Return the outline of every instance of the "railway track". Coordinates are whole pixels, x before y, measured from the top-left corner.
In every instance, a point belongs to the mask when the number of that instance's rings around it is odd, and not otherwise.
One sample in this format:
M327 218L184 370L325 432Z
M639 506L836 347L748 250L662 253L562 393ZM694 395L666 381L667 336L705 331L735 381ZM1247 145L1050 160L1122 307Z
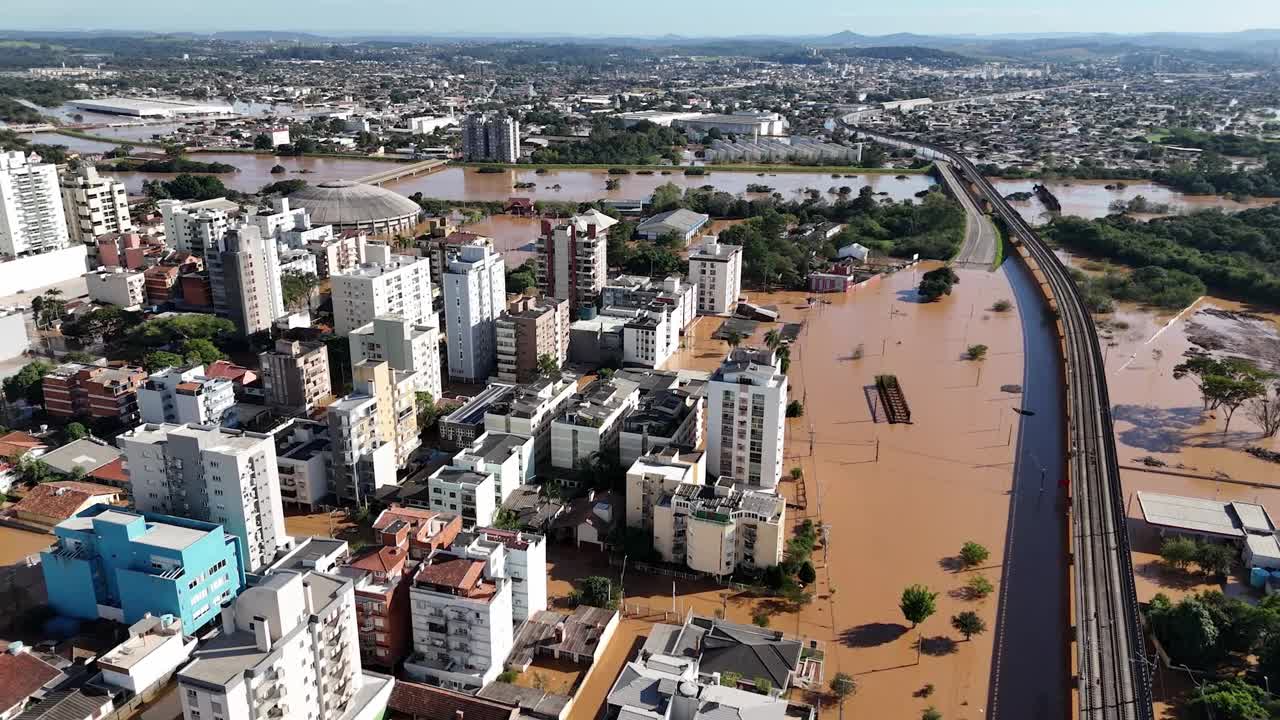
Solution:
M860 131L874 138L913 147L949 161L967 183L976 200L1002 220L1014 245L1025 249L1037 279L1043 286L1058 327L1064 362L1068 441L1067 474L1070 484L1071 575L1073 596L1071 623L1075 645L1076 716L1082 720L1153 720L1150 674L1142 635L1103 358L1092 320L1065 266L1037 234L964 155L929 143Z

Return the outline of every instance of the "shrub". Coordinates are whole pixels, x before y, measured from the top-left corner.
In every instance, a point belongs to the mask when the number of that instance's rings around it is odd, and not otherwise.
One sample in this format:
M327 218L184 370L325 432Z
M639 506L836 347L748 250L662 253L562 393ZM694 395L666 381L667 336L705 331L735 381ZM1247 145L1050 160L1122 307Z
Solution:
M518 677L520 674L513 670L504 670L497 678L498 682L513 683Z
M807 584L815 582L817 578L815 569L811 562L806 559L801 565L798 571L797 576L800 582Z
M982 545L972 541L969 541L964 543L960 551L960 558L965 567L975 567L981 565L989 559L990 555L989 551Z
M1178 569L1184 569L1195 560L1199 545L1191 538L1176 536L1167 538L1163 542L1160 549L1161 559L1167 564Z
M971 594L977 598L986 598L994 589L992 583L983 575L976 575L969 580L966 587Z
M752 623L760 627L768 627L770 624L770 614L766 611L762 609L757 609L752 616Z
M991 309L996 312L1006 312L1013 308L1011 301L1004 299L1000 299L993 304Z
M965 354L967 359L975 361L980 361L984 359L988 350L988 346L981 344L975 344L968 347Z
M804 406L802 402L798 400L794 400L789 402L786 408L786 416L789 418L800 417L804 415Z
M942 720L942 714L937 709L931 706L922 711L921 720Z

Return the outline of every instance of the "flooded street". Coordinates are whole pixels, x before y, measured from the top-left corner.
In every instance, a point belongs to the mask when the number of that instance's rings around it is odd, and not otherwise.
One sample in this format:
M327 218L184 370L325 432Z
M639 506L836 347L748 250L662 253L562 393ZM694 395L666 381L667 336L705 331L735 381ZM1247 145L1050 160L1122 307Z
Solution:
M536 255L534 244L540 233L540 219L535 217L520 217L509 215L486 216L483 220L465 225L461 230L492 238L495 249L501 252L507 268L517 267Z
M1063 707L1066 683L1062 633L1066 580L1061 574L1063 533L1057 532L1055 468L1047 468L1046 492L1040 493L1040 460L1057 455L1052 376L1055 371L1051 344L1033 336L1042 316L1037 305L1022 323L1017 312L997 313L987 309L998 299L1034 303L1034 287L1008 262L998 273L963 269L953 295L931 305L917 302L914 286L931 263L893 275L850 294L819 296L832 304L805 309L804 293L749 293L753 302L777 306L785 322L806 322L793 356L791 397L805 402L805 416L789 421L786 465L803 469L802 483L783 482L782 491L802 509L789 511L793 523L806 518L830 525L830 546L814 552L819 574L813 602L797 611L775 601L724 597L713 589L681 586L679 604L705 614L727 604L729 617L746 623L761 604L774 611L771 627L826 642L826 678L842 671L854 675L861 687L846 709L851 717L912 717L933 704L948 718L986 718L995 642L1002 642L999 700L1009 718L1042 716L1038 709ZM913 413L912 425L875 423L867 389L879 373L897 374ZM704 316L668 367L716 368L726 349L725 343L709 339L720 319ZM902 589L919 582L939 593L937 613L915 630L906 625L897 606ZM965 609L977 610L992 630L965 642L950 628L949 617ZM957 573L954 558L962 544L972 539L992 551L986 568ZM653 594L639 599L663 608L671 603L669 579L658 579L641 591ZM964 587L975 572L983 573L997 588L986 599L970 599ZM1023 422L1035 436L1024 441L1015 408L1034 404L1040 412ZM990 347L985 362L962 360L965 347L980 343ZM1024 343L1032 347L1032 366L1024 377ZM1001 387L1030 383L1027 398ZM936 688L927 700L912 696L928 683ZM1006 530L1014 520L1014 542L1006 549ZM998 614L1002 592L1013 610ZM1011 561L1009 580L1000 575L1005 559ZM752 341L757 343L770 326L761 325ZM836 707L823 707L824 717L836 717Z
M1110 180L1053 180L1042 183L1061 201L1063 215L1073 215L1091 219L1104 217L1111 213L1109 206L1115 200L1131 200L1140 195L1152 203L1169 204L1173 213L1184 213L1213 208L1235 211L1277 203L1278 199L1254 198L1242 203L1220 196L1189 195L1156 183L1144 181L1123 181L1127 187L1121 190L1107 190L1105 186L1122 182ZM1009 202L1032 224L1045 224L1051 215L1039 200L1034 197L1026 201ZM1031 192L1033 186L1041 181L1032 179L1019 180L991 179L992 185L1003 195L1019 192Z

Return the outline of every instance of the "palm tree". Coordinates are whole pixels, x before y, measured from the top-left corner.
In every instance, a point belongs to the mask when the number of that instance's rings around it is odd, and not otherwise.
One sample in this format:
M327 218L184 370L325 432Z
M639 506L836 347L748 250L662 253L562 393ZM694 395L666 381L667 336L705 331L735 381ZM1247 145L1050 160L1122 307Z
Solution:
M726 341L731 348L737 348L741 343L743 339L742 335L736 332L730 332L726 338Z
M777 351L782 344L782 338L778 330L772 329L767 332L764 337L765 344L770 350Z
M784 375L788 372L791 360L789 347L784 346L777 349L776 354L779 361L781 371Z

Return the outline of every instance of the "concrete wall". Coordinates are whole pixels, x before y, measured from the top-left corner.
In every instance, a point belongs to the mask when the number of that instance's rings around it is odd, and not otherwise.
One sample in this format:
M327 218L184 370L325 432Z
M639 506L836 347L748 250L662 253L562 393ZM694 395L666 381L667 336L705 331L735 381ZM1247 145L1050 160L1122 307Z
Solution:
M0 296L7 296L22 292L30 293L36 289L62 282L83 275L86 261L87 246L77 245L57 251L25 257L9 262L0 263Z

